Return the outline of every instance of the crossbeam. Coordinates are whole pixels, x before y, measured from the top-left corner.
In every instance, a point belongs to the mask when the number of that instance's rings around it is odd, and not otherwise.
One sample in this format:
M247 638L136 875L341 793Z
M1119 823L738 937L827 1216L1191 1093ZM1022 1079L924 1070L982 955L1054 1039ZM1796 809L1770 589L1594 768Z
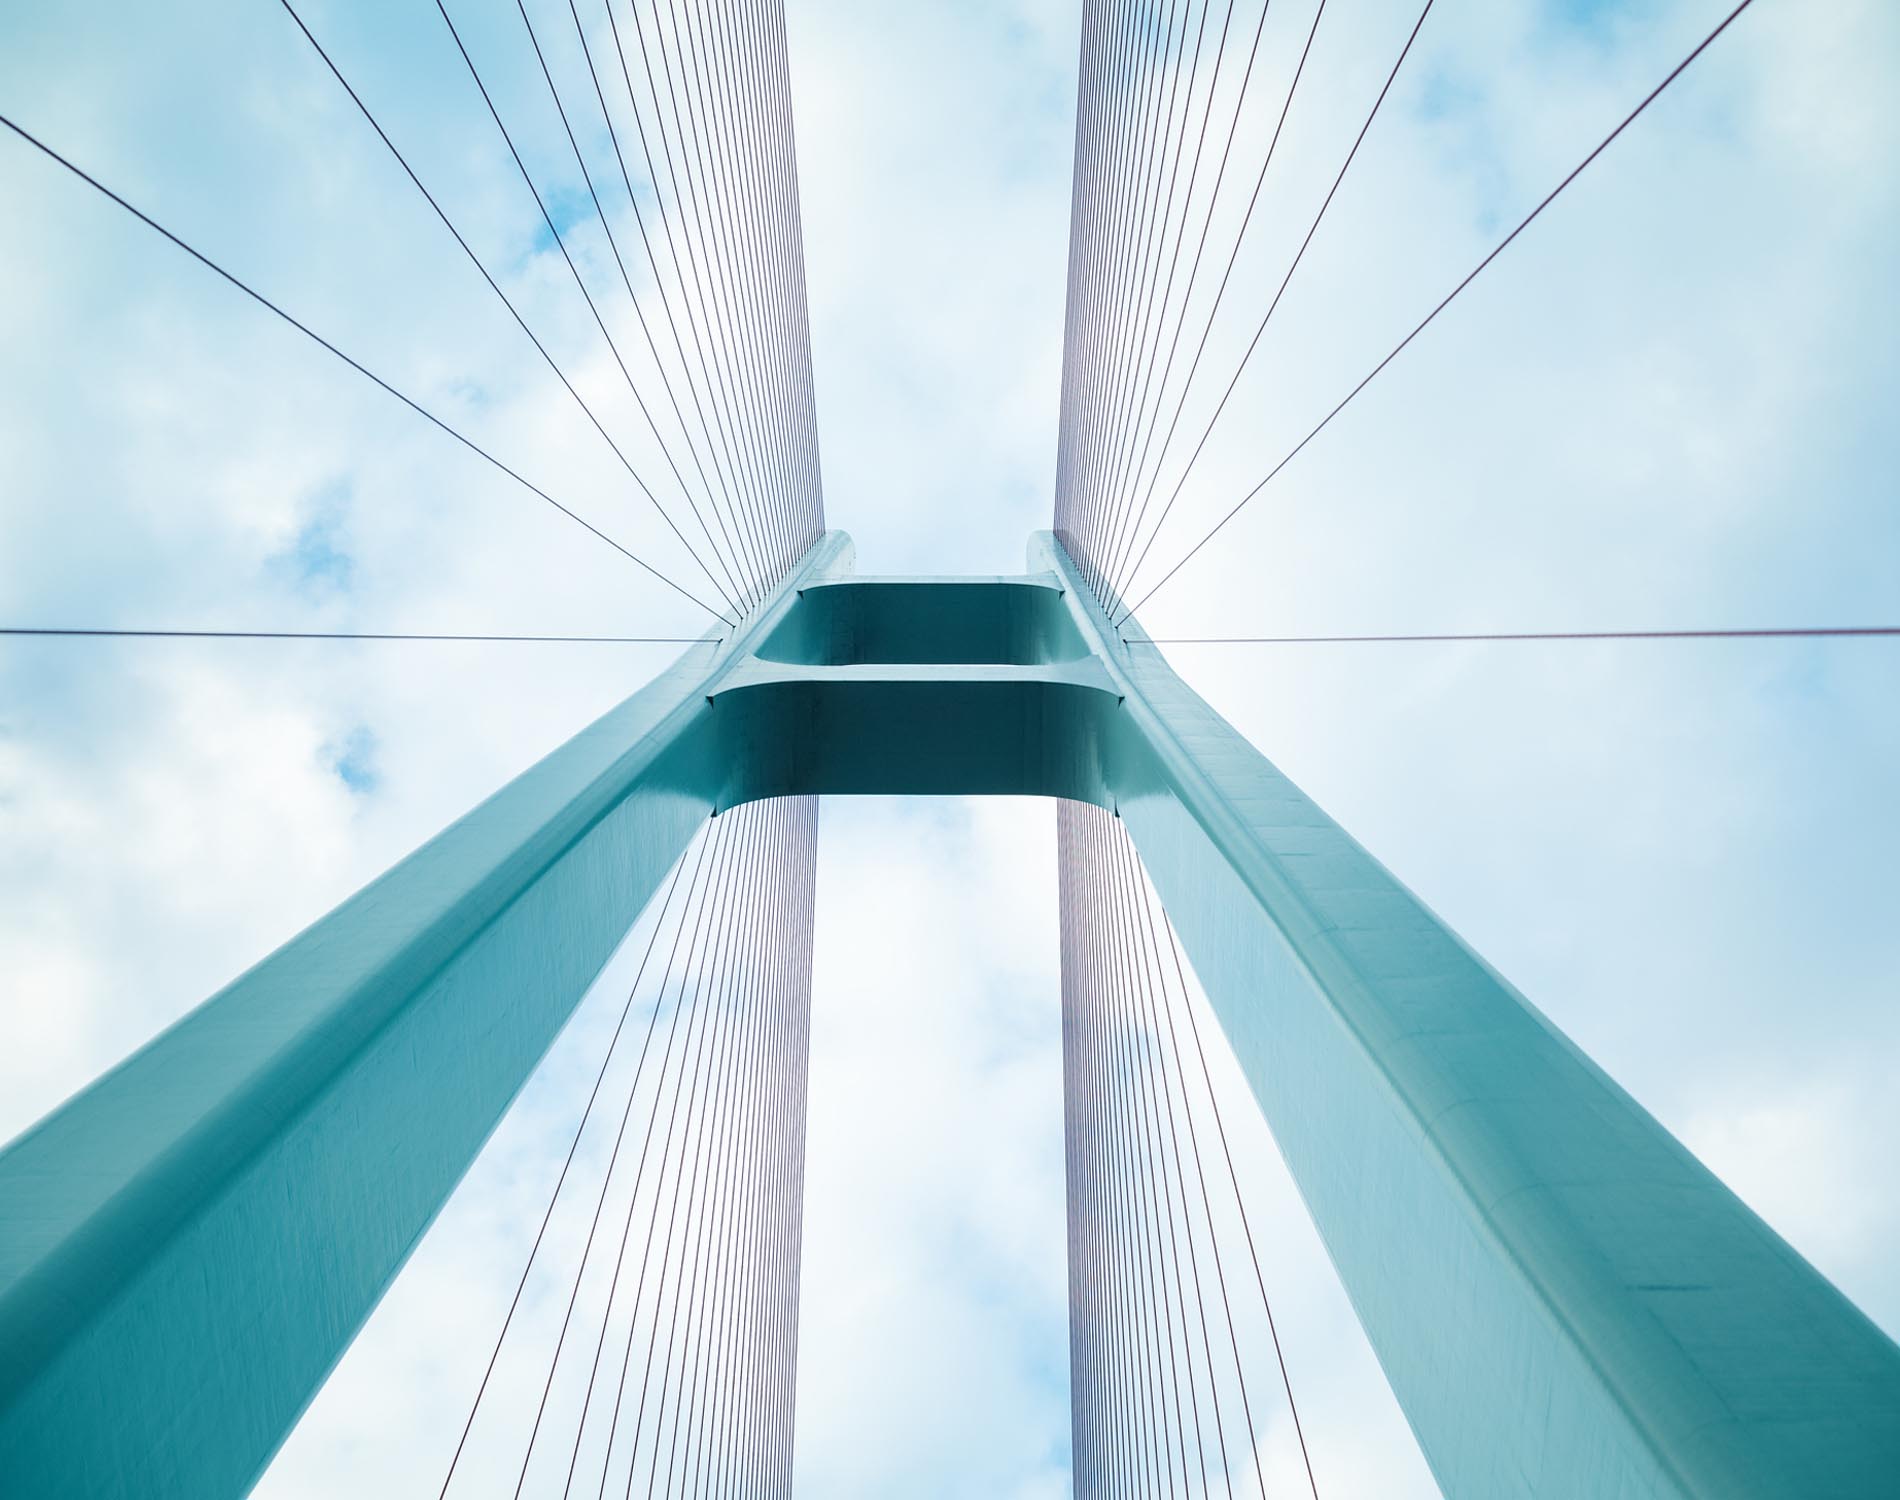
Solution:
M1775 1497L1872 1495L1900 1469L1900 1350L1170 671L1134 621L1112 630L1054 537L1033 538L1027 577L956 580L851 579L849 539L829 532L741 631L694 646L667 672L0 1152L0 1473L19 1496L235 1496L249 1487L363 1321L665 872L707 815L756 798L810 793L1007 794L1079 798L1117 813L1135 840L1435 1475L1451 1496Z

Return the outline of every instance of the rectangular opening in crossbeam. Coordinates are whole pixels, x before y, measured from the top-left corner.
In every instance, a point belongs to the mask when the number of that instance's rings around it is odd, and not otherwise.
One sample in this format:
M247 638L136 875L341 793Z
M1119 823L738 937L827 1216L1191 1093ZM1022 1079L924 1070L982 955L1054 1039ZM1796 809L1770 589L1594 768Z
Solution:
M905 664L1038 665L1078 660L1089 652L1063 603L1061 585L1051 579L848 579L809 585L756 651L761 660L811 666Z

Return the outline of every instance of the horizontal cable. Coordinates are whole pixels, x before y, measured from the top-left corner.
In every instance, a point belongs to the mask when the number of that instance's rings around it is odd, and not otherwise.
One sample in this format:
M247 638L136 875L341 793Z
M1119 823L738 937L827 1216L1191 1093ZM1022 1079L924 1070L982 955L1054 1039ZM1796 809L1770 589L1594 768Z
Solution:
M1851 637L1900 637L1900 626L1829 626L1825 627L1786 627L1550 632L1520 632L1162 638L1130 640L1129 645L1275 645L1365 643L1488 642Z
M479 634L178 629L134 629L0 626L0 637L284 640L530 643L695 644L703 637Z
M1651 91L1362 379L1152 587L1123 612L1116 623L1126 619L1156 594L1342 411L1428 327L1497 257L1649 107L1754 1L1742 0Z
M1128 645L1257 645L1638 640L1863 637L1900 637L1900 626L1827 626L1611 631L1431 633L1418 634L1139 638ZM559 644L698 644L704 637L485 634L29 627L0 627L0 637L371 641Z
M2 113L0 124L232 285L512 479L638 565L650 575L707 612L731 625L733 621L530 481L435 414L379 376L251 286L162 225L79 166Z

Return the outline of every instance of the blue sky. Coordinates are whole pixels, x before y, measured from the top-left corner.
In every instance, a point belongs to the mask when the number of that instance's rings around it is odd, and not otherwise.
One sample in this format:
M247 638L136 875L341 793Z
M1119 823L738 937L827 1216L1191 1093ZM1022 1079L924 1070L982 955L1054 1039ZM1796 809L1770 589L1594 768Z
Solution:
M1900 223L1900 16L1877 0L1760 0L1718 45L1143 614L1155 635L1889 622L1900 611L1895 246ZM1891 850L1900 842L1900 656L1889 642L1177 650L1172 659L1213 702L1889 1330L1900 1326L1900 1210L1888 1181L1900 1131L1900 941ZM0 147L0 619L24 623L692 633L691 611L20 147ZM1067 1482L1052 810L1022 803L831 804L823 810L799 1483L807 1494L1055 1495ZM646 679L665 649L27 643L0 647L0 1134L13 1132ZM1059 377L1078 6L792 0L790 27L827 503L869 571L1012 571L1049 512ZM684 577L691 568L278 9L196 0L167 8L16 6L0 22L0 106ZM1170 564L1715 22L1713 4L1440 0L1161 543ZM272 1497L427 1489L462 1410L461 1372L491 1332L606 1012L590 1002L262 1485ZM639 420L432 8L312 2L305 16L632 452ZM1434 1493L1262 1131L1245 1144L1323 1491L1339 1497ZM1372 0L1328 15L1241 262L1209 363L1230 369L1417 10ZM455 11L537 176L568 206L583 189L510 5L463 2ZM1256 162L1312 6L1275 0L1237 152ZM577 256L604 306L618 285L604 239L577 225Z

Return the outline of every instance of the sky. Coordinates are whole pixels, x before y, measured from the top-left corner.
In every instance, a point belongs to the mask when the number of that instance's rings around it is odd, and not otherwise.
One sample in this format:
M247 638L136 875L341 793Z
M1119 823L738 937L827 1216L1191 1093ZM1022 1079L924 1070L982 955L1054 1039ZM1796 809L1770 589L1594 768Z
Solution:
M1896 623L1900 573L1894 244L1900 225L1900 14L1877 0L1762 0L1141 614L1155 636ZM1900 1331L1900 1214L1889 1162L1900 1141L1900 937L1891 851L1900 841L1900 647L1866 641L1172 648L1182 675L1884 1327ZM15 141L0 149L0 623L695 635L704 619ZM822 807L797 1487L805 1495L1055 1495L1068 1484L1053 808L1043 803L830 801ZM12 641L0 646L0 1137L14 1133L635 688L667 661L667 647ZM1079 5L791 0L789 30L827 509L867 572L1013 572L1050 513L1060 379ZM20 4L0 18L0 108L669 568L691 569L279 8L204 0L158 8ZM1160 542L1152 583L1720 19L1709 0L1439 0ZM258 1488L269 1497L427 1491L438 1479L572 1123L633 943L609 968ZM638 453L634 414L432 7L312 2L304 15L537 327ZM1436 1493L1262 1126L1248 1119L1238 1148L1323 1494L1407 1497ZM1418 12L1411 0L1335 4L1321 27L1207 360L1230 371ZM581 185L508 5L454 7L533 169L571 204ZM1256 164L1314 10L1306 0L1273 0L1235 159ZM609 291L605 240L574 222L583 269ZM1241 204L1222 195L1213 241L1230 243Z

